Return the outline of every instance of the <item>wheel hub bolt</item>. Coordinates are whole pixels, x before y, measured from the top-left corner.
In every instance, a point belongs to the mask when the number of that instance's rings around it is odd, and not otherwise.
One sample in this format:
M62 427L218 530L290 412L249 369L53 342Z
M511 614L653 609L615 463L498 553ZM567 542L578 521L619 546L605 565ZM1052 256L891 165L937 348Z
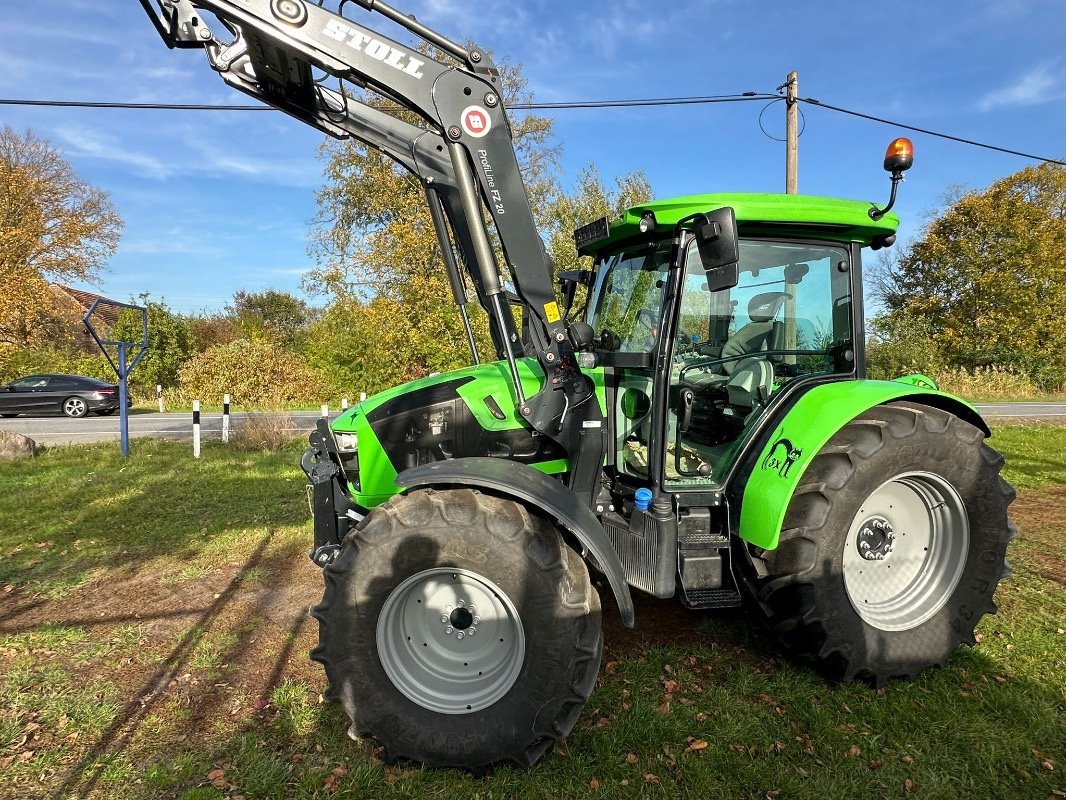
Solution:
M891 524L885 519L881 517L874 517L867 520L860 529L856 538L856 547L861 557L868 561L877 561L885 559L893 550L895 534Z

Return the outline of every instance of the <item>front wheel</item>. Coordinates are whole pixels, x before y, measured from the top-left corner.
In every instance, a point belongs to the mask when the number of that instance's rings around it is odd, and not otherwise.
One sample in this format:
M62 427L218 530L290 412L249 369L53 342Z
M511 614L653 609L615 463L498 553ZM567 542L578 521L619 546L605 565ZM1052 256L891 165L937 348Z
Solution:
M984 444L982 431L945 411L914 404L898 403L874 408L844 426L812 460L788 507L779 544L776 550L752 553L755 599L782 643L795 652L813 657L833 678L862 678L879 685L889 678L911 676L931 666L943 665L960 643L974 644L974 629L982 616L997 610L992 598L999 580L1008 573L1004 552L1015 531L1006 514L1015 492L998 474L1004 459Z
M562 540L553 525L514 502L466 490L420 490L394 498L370 514L346 539L336 562L325 569L326 594L313 613L320 623L320 643L311 656L324 665L332 694L346 706L354 735L372 735L385 747L388 758L407 758L430 765L479 769L507 761L529 766L571 730L595 684L602 650L599 598L591 586L584 562Z

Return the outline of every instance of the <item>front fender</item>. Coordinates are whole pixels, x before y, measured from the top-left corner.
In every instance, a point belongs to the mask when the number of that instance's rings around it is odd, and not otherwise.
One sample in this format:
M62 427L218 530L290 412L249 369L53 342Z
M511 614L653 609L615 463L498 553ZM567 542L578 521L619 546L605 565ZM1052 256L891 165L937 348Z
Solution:
M574 535L591 554L607 578L625 625L631 629L636 621L633 602L619 559L598 519L566 486L533 468L511 460L483 457L470 457L433 462L406 470L398 475L395 482L404 489L426 486L456 485L481 487L544 511Z
M982 429L987 437L990 431L976 410L964 400L940 391L920 376L909 376L895 381L843 381L819 385L804 394L783 416L755 460L749 463L749 473L741 501L738 533L740 538L764 549L772 549L777 546L787 507L807 467L825 444L850 421L872 407L894 401L905 400L938 408L954 414Z

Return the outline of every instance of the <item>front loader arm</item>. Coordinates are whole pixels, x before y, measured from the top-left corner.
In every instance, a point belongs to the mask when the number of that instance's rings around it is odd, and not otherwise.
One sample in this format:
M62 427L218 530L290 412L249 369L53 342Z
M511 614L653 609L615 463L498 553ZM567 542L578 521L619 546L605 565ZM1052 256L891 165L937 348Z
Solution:
M463 48L378 0L353 0L356 5L381 14L459 60L459 65L446 65L316 4L302 0L140 0L169 47L204 47L213 66L228 83L335 137L352 135L386 153L429 183L432 177L443 188L438 194L483 305L488 313L497 349L510 363L518 411L538 431L555 440L570 453L582 446L581 423L604 424L596 403L586 402L593 392L591 381L582 375L556 305L551 264L535 226L498 87L499 75L490 59L479 50ZM493 220L519 301L523 304L529 339L546 377L542 389L526 398L516 365L517 337L484 218L485 208ZM346 92L327 90L312 75L312 69L377 93L421 117L427 123L432 139L380 119L363 106L352 113L355 101ZM234 38L228 44L213 37L199 12L213 13Z

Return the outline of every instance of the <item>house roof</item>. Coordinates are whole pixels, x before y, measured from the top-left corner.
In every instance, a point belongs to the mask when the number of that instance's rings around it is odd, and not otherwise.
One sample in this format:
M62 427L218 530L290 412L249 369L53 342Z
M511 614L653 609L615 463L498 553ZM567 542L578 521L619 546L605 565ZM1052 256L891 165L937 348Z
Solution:
M94 302L98 300L103 301L94 313L94 320L98 320L108 327L114 326L117 322L121 309L121 305L113 305L119 302L95 293L80 290L61 284L52 284L53 291L59 296L68 298L81 309L82 315L87 312Z

